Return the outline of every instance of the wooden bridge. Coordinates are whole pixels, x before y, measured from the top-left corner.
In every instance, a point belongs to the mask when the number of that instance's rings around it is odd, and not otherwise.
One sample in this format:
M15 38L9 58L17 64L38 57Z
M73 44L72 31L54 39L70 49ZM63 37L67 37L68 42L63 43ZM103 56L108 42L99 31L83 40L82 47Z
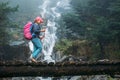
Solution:
M35 63L31 63L22 61L0 61L0 77L18 77L33 76L33 77L38 76L50 76L48 77L53 76L55 77L60 76L69 76L73 75L71 76L78 75L102 75L100 74L104 75L105 74L113 76L114 75L120 75L120 61L102 61L92 62L86 61L88 62L80 61L79 62L69 61L62 62L50 63L48 64L44 62Z

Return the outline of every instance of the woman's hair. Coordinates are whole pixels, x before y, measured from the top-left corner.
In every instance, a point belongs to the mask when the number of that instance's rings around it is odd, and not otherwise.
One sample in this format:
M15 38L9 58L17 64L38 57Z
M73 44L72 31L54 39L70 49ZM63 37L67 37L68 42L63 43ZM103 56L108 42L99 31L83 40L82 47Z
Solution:
M34 21L36 23L37 21L41 21L39 22L43 23L43 19L41 17L37 16Z

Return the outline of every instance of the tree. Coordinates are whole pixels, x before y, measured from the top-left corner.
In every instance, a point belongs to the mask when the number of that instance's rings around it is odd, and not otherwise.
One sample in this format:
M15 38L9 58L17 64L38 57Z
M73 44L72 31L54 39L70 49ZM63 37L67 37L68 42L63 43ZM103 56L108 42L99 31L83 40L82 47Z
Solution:
M8 36L8 32L6 32L6 28L8 28L12 26L10 22L9 17L8 15L13 12L17 11L18 7L17 5L16 7L12 8L9 6L8 7L9 3L10 2L4 2L6 3L1 2L3 3L0 3L0 46L2 44L6 44L7 43L9 39Z
M70 29L72 33L70 34L80 39L85 39L91 42L93 46L98 46L98 51L94 53L98 53L99 51L98 57L101 58L105 58L106 56L105 47L109 45L110 44L114 44L115 42L117 46L120 45L120 13L120 1L118 0L84 0L85 5L82 5L81 0L77 0L77 1L72 0L71 3L72 6L74 10L74 13L70 13L65 15L63 19L64 22L68 29ZM73 35L73 34L77 34L78 35ZM119 51L118 49L117 51ZM120 49L120 46L119 47Z

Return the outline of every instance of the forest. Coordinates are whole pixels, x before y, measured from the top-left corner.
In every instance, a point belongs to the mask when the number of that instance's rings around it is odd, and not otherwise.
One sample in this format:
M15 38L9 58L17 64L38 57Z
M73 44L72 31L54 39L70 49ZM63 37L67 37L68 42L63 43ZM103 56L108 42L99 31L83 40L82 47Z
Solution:
M113 60L116 59L120 59L120 1L118 0L84 0L84 2L83 2L79 0L72 0L71 3L72 9L73 7L73 12L69 13L63 14L62 20L63 20L61 24L64 25L65 29L66 30L59 32L63 34L60 35L65 35L61 37L59 42L58 43L55 48L58 49L59 49L65 54L71 54L77 56L85 56L89 58L91 60L105 59L109 59Z
M61 27L58 27L56 35L58 36L58 39L56 43L54 48L54 52L56 52L61 51L59 52L63 55L72 55L78 57L82 56L87 58L88 60L92 60L92 61L101 59L120 60L120 0L83 0L85 1L79 0L71 0L70 5L71 3L71 8L72 8L70 12L65 12L67 13L62 14L61 18L58 22ZM33 18L37 13L33 15L30 15L34 13L31 13L29 14L25 12L21 12L20 14L19 5L15 5L14 7L9 5L11 3L9 2L1 2L0 5L0 51L0 55L3 55L4 49L2 46L9 45L9 42L14 40L18 40L22 38L22 28L25 23L28 20ZM14 15L15 13L16 15L16 16ZM19 16L19 18L15 18L18 17Z

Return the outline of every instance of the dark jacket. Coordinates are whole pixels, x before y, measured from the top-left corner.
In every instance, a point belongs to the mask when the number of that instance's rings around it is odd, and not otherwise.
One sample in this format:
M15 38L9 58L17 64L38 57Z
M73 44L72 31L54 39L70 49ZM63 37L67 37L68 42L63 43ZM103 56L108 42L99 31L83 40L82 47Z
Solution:
M33 23L32 26L31 32L32 34L33 39L34 38L39 37L41 28L41 26L35 23Z

